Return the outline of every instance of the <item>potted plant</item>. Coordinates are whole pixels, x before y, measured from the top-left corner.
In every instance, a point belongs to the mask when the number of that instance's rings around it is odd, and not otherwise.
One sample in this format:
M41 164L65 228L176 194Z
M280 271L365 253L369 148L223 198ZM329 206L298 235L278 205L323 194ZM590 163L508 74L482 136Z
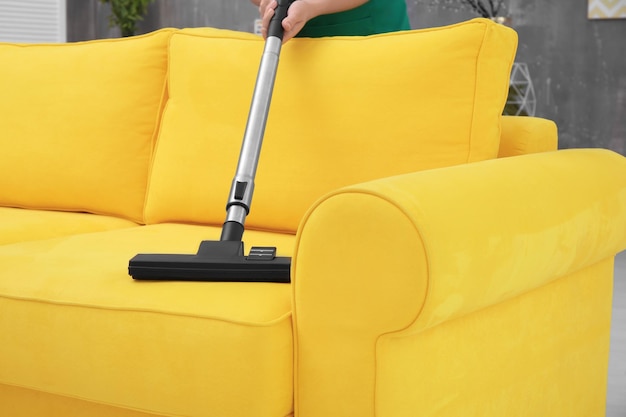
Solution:
M109 21L111 26L118 26L120 29L123 37L135 35L137 22L143 19L143 17L147 12L148 5L155 0L100 0L101 3L110 4L111 8L111 14Z
M504 0L462 0L463 3L467 4L476 12L481 16L485 18L493 19L497 17L500 11L503 4Z
M468 5L477 13L482 17L490 19L498 23L503 24L510 25L510 18L504 16L500 16L499 14L503 7L504 0L461 0L461 2Z

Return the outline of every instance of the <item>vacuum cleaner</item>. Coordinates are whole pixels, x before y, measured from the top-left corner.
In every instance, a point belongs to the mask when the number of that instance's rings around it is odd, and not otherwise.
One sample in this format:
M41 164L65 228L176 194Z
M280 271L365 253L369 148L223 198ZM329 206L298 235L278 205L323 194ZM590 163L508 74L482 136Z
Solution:
M276 247L252 247L246 257L244 253L244 244L242 240L245 220L249 213L254 189L254 181L275 80L283 36L282 20L286 17L288 9L293 0L278 0L278 5L268 27L268 32L259 68L238 163L227 204L227 214L219 241L202 241L196 254L138 254L129 261L129 274L137 280L213 281L230 282L271 282L286 283L290 282L291 257L276 257Z

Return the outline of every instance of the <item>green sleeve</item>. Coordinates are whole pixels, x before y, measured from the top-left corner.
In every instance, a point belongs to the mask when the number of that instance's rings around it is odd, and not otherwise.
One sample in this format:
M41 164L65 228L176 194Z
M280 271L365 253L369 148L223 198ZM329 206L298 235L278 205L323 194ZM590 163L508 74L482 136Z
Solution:
M309 21L297 36L304 37L347 36L363 36L372 34L390 32L410 29L409 22L405 0L372 0L354 9L338 13L320 16Z

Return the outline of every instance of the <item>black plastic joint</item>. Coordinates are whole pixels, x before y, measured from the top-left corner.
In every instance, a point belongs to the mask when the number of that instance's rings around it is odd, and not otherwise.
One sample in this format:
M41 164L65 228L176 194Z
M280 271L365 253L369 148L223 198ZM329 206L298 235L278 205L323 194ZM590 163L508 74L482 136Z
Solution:
M244 226L238 222L234 221L228 221L223 224L222 233L220 239L222 241L241 241L243 237L244 230Z
M246 215L248 215L250 211L250 207L242 202L236 201L230 201L232 202L228 202L226 207L226 211L228 211L231 206L238 206L243 207L246 211Z

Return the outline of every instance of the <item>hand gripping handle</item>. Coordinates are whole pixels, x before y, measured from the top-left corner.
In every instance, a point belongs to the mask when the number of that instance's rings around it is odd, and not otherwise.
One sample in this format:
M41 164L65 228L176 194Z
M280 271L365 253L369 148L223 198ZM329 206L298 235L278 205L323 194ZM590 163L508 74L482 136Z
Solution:
M287 15L288 8L292 4L294 0L277 0L278 4L274 14L269 23L268 32L268 37L274 36L282 40L283 38L284 30L282 26L282 21Z

